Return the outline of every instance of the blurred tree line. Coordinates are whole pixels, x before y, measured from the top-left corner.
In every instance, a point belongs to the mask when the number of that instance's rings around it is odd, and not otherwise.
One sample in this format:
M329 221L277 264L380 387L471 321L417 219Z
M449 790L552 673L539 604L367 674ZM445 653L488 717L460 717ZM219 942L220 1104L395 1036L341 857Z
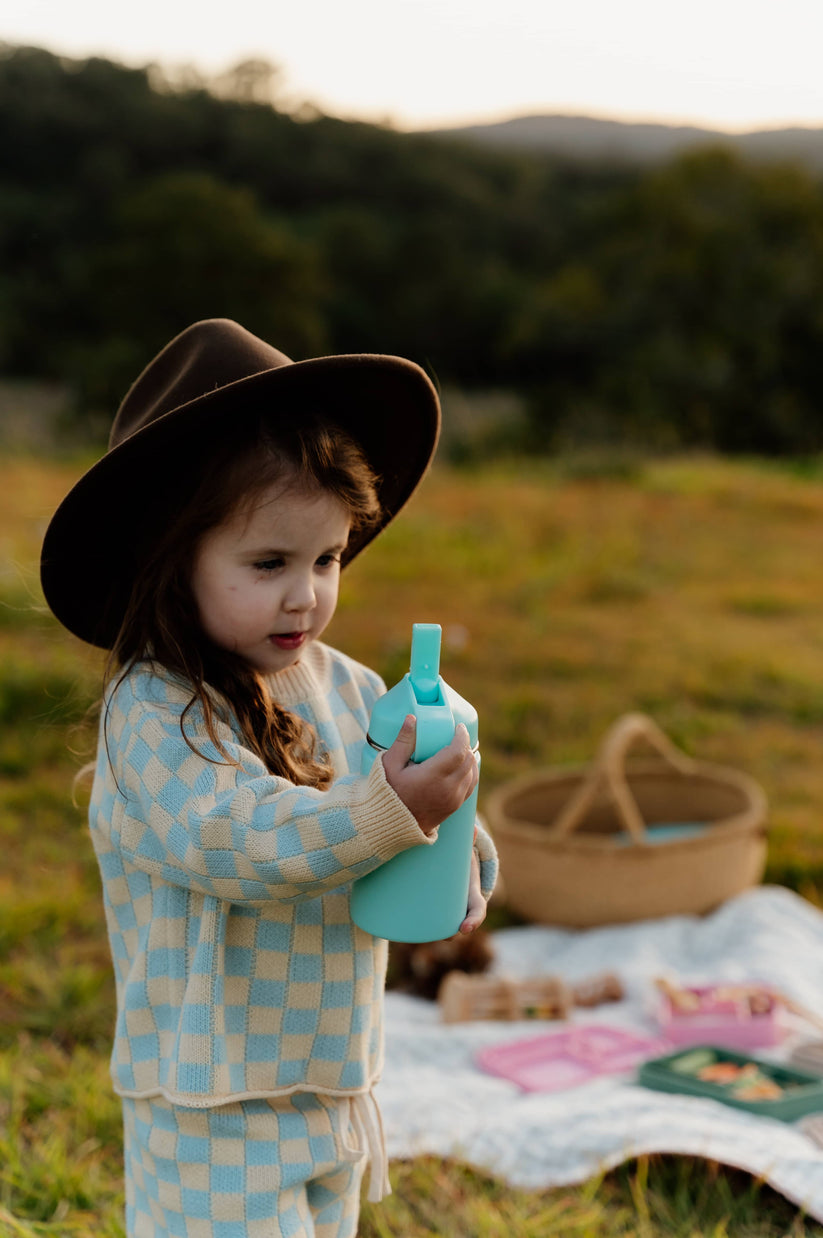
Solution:
M131 69L102 59L68 60L39 49L0 46L0 374L68 381L80 416L112 410L147 359L189 321L214 315L235 317L295 358L337 351L384 351L413 357L440 382L472 390L503 389L522 394L528 411L527 446L543 449L594 441L788 454L823 450L818 374L823 332L823 187L802 167L749 164L725 149L700 151L651 170L512 153L271 106L273 67L252 61L213 89L198 81L171 86L150 69Z

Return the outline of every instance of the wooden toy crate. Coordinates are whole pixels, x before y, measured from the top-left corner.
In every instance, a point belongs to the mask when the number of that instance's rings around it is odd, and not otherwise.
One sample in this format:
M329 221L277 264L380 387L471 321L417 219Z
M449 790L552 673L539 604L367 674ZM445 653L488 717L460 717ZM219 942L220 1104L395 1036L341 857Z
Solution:
M518 980L510 978L485 974L469 974L455 970L446 975L439 988L438 999L445 1022L484 1020L567 1019L573 1007L588 1007L621 1000L625 994L619 976L609 972L596 975L572 985L557 976L538 976Z
M540 977L520 981L485 975L474 975L453 971L444 978L437 996L445 1023L477 1020L563 1019L568 1017L574 1003L572 989L561 980L553 977Z

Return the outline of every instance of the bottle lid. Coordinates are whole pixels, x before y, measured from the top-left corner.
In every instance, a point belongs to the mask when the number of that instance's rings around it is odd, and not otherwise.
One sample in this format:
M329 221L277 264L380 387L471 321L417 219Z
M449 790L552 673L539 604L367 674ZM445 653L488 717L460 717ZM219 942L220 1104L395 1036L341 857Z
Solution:
M466 724L472 746L478 743L477 711L444 682L439 674L439 667L442 630L440 624L413 624L410 669L403 678L374 703L367 738L374 749L387 749L393 744L407 715L412 713L417 720L417 737L414 761L423 761L451 741L457 722Z

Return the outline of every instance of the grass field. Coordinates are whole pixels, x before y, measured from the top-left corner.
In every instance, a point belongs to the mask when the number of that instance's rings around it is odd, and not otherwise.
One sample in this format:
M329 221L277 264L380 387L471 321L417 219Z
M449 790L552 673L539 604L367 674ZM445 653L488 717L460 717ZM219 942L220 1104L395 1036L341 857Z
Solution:
M464 472L436 469L407 513L349 570L329 639L393 681L406 670L411 623L434 620L444 626L443 674L480 713L484 793L505 779L538 766L588 760L609 723L630 709L647 712L690 754L745 769L762 781L771 802L768 880L786 884L823 906L823 865L821 727L823 723L823 471L701 458L640 462L585 459ZM92 731L85 719L97 695L101 658L66 635L43 610L35 563L45 520L84 462L0 461L0 960L0 1236L66 1235L111 1238L121 1233L120 1115L106 1074L113 996L96 867L80 803L72 804L71 777L90 754ZM823 1232L768 1189L738 1173L680 1157L636 1162L580 1188L530 1194L513 1191L465 1166L430 1160L392 1166L395 1194L382 1206L363 1206L364 1238L629 1238L778 1238Z

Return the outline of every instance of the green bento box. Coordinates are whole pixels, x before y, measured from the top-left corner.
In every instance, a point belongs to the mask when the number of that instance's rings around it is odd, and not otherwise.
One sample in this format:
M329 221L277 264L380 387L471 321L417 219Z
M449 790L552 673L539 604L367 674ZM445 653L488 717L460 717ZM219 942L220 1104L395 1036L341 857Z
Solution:
M747 1055L716 1045L694 1045L646 1062L639 1069L637 1082L651 1089L708 1098L759 1115L791 1122L809 1113L823 1110L823 1078L812 1073Z

